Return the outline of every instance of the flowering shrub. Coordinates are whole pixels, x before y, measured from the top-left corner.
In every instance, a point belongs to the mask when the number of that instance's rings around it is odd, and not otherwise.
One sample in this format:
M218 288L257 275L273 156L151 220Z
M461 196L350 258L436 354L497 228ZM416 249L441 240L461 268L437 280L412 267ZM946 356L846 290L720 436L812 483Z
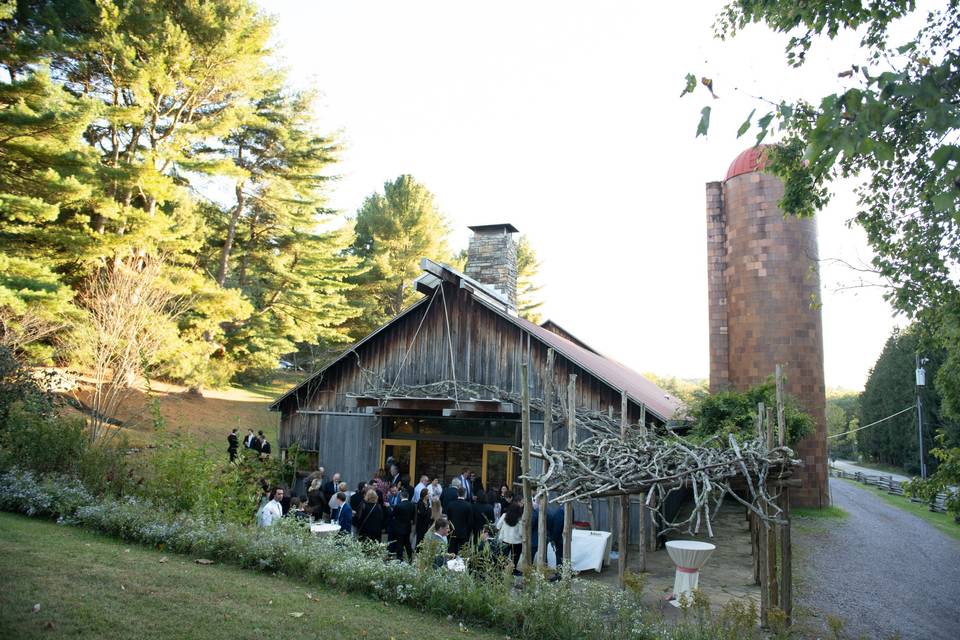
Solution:
M130 496L120 499L94 497L76 480L60 476L40 476L28 471L11 470L0 474L0 506L2 510L50 518L126 540L175 552L197 555L258 570L280 573L342 591L363 593L383 601L401 603L425 611L497 627L514 637L543 639L602 638L674 638L678 640L713 637L710 624L685 624L669 627L650 617L631 592L620 593L593 582L550 584L537 574L528 575L522 591L516 592L509 572L479 575L436 570L428 562L420 565L385 560L385 545L358 542L345 536L316 537L299 521L285 519L265 530L193 515L168 511L145 499ZM750 638L756 633L753 628L740 628L727 637Z

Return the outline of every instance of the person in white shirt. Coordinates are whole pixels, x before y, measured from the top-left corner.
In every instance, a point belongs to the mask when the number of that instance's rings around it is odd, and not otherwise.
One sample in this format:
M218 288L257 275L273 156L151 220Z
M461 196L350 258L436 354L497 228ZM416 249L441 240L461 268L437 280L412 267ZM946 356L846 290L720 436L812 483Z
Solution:
M429 484L429 480L428 476L424 475L420 477L419 483L415 487L412 493L412 497L411 498L415 503L419 501L422 489L428 488Z
M518 564L522 550L523 534L521 523L523 511L523 504L518 500L514 500L496 522L496 527L498 531L498 538L502 544L509 547L514 567L514 575L520 575Z
M267 527L271 526L276 522L280 520L283 516L281 502L284 496L284 489L279 487L274 489L269 502L261 509L258 519L258 524L262 527Z
M438 477L433 479L429 487L430 498L431 506L436 500L438 503L442 495L443 489L441 485L440 478Z

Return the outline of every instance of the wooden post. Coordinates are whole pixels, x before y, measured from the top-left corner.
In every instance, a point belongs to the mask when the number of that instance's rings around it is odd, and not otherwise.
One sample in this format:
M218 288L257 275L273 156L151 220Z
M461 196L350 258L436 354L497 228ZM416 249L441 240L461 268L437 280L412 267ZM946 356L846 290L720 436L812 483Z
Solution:
M784 446L786 442L786 434L785 415L783 385L782 364L777 364L775 369L777 416L778 440L780 446Z
M792 619L792 548L790 514L790 491L789 486L782 486L779 501L779 505L782 511L782 516L786 523L780 527L780 555L781 571L780 594L780 606L786 617L786 623L791 625ZM787 433L785 421L784 396L783 390L782 365L778 364L776 368L776 396L777 408L778 442L780 446L785 446Z
M523 477L522 485L524 509L522 517L523 553L522 571L526 574L532 564L532 534L531 530L532 516L532 501L530 480L526 478L530 472L530 404L528 384L528 364L524 361L521 365L522 409L522 432L521 465Z
M639 511L639 554L638 571L642 572L646 572L646 546L645 542L646 534L646 528L645 517L647 512L646 505L646 493L640 494ZM646 409L645 405L641 404L640 409L640 417L639 422L641 435L646 436Z
M547 360L544 384L543 445L544 451L552 445L552 412L554 365L555 353L552 348L547 351ZM548 500L546 492L542 492L539 503L538 538L539 552L537 556L537 567L542 570L546 570L547 562L547 520L546 516Z
M769 581L768 565L769 557L767 552L768 546L768 529L766 523L757 518L758 536L758 553L760 576L760 624L762 628L768 628L769 624Z
M627 565L629 510L630 495L621 495L620 500L620 520L618 530L618 583L621 589L625 589L625 581ZM628 402L625 390L621 395L621 409L620 436L623 443L627 440Z
M768 544L765 551L768 557L768 563L769 599L768 601L771 607L777 607L779 594L777 563L777 537L778 527L771 525L767 528L768 540ZM771 450L774 446L774 434L773 407L766 407L766 429L767 447ZM767 486L769 493L770 487L769 482Z
M568 405L567 414L568 421L567 426L568 436L567 449L572 450L576 443L576 374L570 374L568 383L567 396ZM564 520L563 541L565 562L568 562L571 557L572 545L573 517L573 503L568 503L564 508Z

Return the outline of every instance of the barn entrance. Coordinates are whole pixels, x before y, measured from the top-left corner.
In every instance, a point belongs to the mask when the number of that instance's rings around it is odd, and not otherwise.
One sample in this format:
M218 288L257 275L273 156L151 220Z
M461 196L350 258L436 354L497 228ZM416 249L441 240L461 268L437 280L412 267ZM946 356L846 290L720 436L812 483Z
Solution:
M385 465L391 456L411 483L415 485L423 474L431 479L439 477L444 487L465 468L469 468L481 478L484 488L492 487L498 490L501 483L511 486L514 479L514 455L509 448L519 441L519 421L514 419L492 418L461 418L419 415L382 415L381 465Z

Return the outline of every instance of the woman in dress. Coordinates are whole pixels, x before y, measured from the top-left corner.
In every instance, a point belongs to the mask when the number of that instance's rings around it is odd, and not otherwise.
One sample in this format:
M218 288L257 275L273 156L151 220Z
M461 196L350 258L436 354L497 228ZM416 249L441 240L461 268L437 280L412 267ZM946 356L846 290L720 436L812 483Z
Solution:
M429 497L429 488L423 488L417 501L416 506L415 524L416 540L416 545L419 546L420 542L425 538L426 534L433 522L432 513Z
M364 504L357 519L358 535L358 539L362 541L366 540L381 543L383 527L385 519L385 510L379 499L377 492L373 489L369 489L364 496Z

